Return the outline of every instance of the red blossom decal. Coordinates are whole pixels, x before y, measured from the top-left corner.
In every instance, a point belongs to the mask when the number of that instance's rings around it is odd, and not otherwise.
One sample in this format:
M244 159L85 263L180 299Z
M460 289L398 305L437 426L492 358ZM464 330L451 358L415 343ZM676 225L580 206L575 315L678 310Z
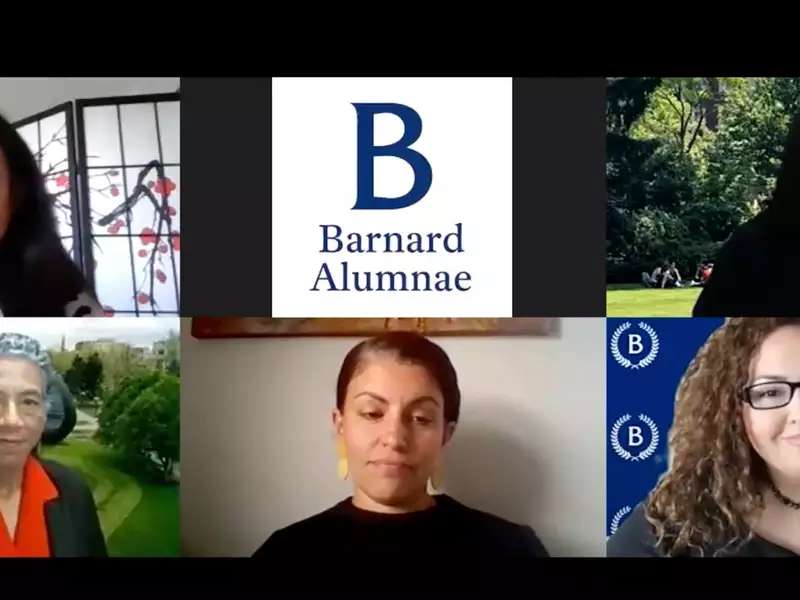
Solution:
M148 294L142 292L137 295L137 300L139 304L147 304L150 302L150 298Z
M175 216L177 213L176 208L172 206L168 206L167 211L170 216Z
M168 249L167 245L165 244L161 244L159 247L159 251L162 253L167 253Z
M111 195L115 197L119 195L119 190L117 186L116 185L112 185L110 189L110 191Z
M59 187L67 187L69 184L69 176L66 174L60 174L55 180L55 184Z
M104 305L103 308L104 312L104 316L108 317L112 317L115 315L115 311L113 307L107 306Z
M157 269L155 274L160 283L165 283L167 278L164 272L159 269L158 271Z
M121 219L117 219L114 223L107 228L108 233L116 235L125 224Z
M143 249L140 249L138 252L138 256L141 257L146 257L147 255L147 250Z
M140 236L141 243L145 245L152 243L155 244L157 240L154 230L148 227L142 229Z
M161 194L162 196L172 192L178 187L176 185L170 178L166 177L164 178L159 178L154 185L153 190L157 193Z
M176 252L181 250L180 249L180 235L175 235L170 238L170 241L173 248Z

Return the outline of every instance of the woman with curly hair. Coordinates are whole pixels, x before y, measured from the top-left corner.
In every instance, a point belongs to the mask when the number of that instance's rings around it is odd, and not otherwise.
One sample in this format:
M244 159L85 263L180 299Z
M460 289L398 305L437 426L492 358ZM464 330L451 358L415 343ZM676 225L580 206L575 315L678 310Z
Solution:
M795 556L800 554L800 318L732 318L710 336L688 367L677 389L674 423L670 432L670 467L647 498L634 511L608 542L608 556Z

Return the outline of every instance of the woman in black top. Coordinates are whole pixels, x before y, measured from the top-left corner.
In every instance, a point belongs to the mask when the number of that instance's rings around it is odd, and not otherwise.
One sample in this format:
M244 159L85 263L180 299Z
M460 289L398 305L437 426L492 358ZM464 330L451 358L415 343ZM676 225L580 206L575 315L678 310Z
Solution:
M84 276L68 255L59 238L51 199L47 192L43 178L33 155L14 127L0 116L0 316L39 316L43 317L104 316L104 311L87 286Z
M670 434L671 466L648 497L632 513L608 542L608 556L797 556L800 552L800 318L731 318L707 340L689 366L677 390L674 424Z
M273 533L254 555L289 566L330 564L339 560L352 564L375 561L390 565L411 558L444 567L443 561L466 569L494 567L513 569L548 554L532 529L465 506L445 494L430 495L427 487L440 488L440 467L443 451L454 433L459 416L460 396L456 373L447 355L438 345L415 333L391 332L361 342L348 353L339 372L333 422L336 431L339 477L352 479L354 495L321 513Z

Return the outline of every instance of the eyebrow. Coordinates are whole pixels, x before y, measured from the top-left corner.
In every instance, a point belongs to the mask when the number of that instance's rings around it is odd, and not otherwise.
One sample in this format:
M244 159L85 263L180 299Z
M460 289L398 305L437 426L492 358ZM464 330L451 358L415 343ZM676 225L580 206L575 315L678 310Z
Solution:
M379 395L369 391L362 391L353 398L357 398L361 396L368 396L380 402L388 404L389 402L387 399ZM410 404L416 404L428 401L432 402L438 406L439 402L433 397L428 395L424 395L414 399Z
M787 382L791 380L791 378L786 376L768 375L759 375L752 380L755 382L762 382L760 381L769 382Z

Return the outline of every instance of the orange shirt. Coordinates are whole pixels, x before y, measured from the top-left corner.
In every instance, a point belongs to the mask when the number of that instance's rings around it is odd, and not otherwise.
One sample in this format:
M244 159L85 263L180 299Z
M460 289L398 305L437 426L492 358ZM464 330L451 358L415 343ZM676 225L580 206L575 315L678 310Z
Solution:
M34 457L29 457L24 468L18 519L15 538L11 537L1 515L0 516L0 557L50 557L50 548L44 510L45 502L58 497L58 491L41 464Z

